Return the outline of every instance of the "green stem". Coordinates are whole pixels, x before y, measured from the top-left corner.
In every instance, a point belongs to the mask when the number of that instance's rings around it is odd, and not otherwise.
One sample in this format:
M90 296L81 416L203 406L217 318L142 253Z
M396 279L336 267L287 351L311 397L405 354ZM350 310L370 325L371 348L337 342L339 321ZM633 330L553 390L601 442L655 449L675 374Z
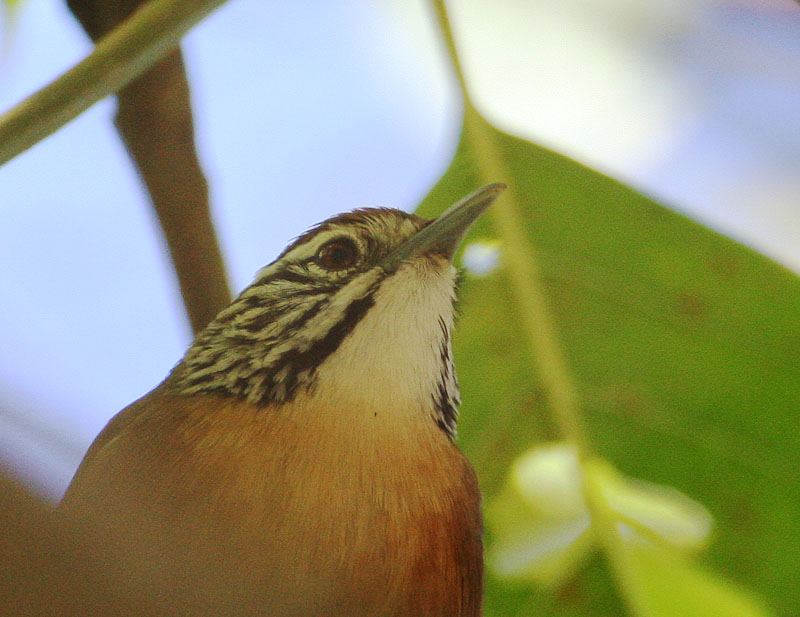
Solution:
M499 203L490 210L504 244L504 258L520 310L523 330L530 344L533 358L549 401L555 422L563 438L575 444L581 457L585 456L589 445L582 425L577 395L560 346L542 282L535 250L524 236L523 200L515 189L513 179L504 162L502 154L496 142L494 130L479 114L472 103L443 0L433 0L433 4L450 59L463 95L465 107L464 131L471 141L471 151L483 183L505 181L509 186Z
M117 91L178 45L182 35L226 0L152 0L142 6L125 22L100 41L89 56L51 83L0 116L0 166L54 132L104 97Z
M443 0L433 0L433 6L439 27L439 31L444 41L449 59L457 79L465 104L469 104L470 98L463 71L454 38L447 10Z
M509 187L501 200L490 210L504 244L504 259L521 315L521 326L530 344L533 359L549 401L554 420L562 437L576 447L580 463L582 490L591 516L594 533L618 576L623 576L624 547L618 528L618 517L611 507L602 489L613 470L607 463L592 456L581 418L577 392L569 373L564 354L559 344L554 320L549 308L535 250L524 234L523 196L518 193L497 141L497 131L482 118L472 103L459 59L443 0L433 0L441 31L464 98L464 134L470 141L470 151L483 182L505 181Z
M627 562L625 542L620 532L620 522L631 523L621 520L619 514L611 506L602 488L609 485L609 478L617 473L610 464L603 460L587 458L581 463L584 496L591 515L593 531L599 545L604 552L612 573L616 576L621 595L628 608L629 614L633 615L638 614L630 591L630 566ZM637 532L641 532L640 526L637 525ZM656 543L663 546L663 540ZM651 534L647 534L648 540Z

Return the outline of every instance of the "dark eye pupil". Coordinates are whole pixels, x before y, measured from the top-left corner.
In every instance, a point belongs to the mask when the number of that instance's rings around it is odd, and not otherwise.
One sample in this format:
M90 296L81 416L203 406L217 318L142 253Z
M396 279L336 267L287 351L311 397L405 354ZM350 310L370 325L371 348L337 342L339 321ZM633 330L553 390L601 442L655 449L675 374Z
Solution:
M335 270L343 269L352 266L356 260L357 252L355 247L350 240L339 240L331 243L325 246L320 250L319 257L321 265L328 269Z
M349 261L349 256L350 254L348 250L342 247L333 247L326 253L326 260L329 264L341 267Z

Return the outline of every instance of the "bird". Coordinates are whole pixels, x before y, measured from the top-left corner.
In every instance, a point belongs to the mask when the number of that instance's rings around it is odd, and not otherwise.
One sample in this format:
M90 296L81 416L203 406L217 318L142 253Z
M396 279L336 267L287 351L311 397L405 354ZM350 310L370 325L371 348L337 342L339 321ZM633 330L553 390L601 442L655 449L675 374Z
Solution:
M174 614L245 615L276 617L476 617L482 614L483 566L481 495L475 471L455 443L460 398L451 345L458 276L452 258L467 230L506 187L498 182L478 189L432 220L391 208L363 208L329 218L296 238L197 337L163 382L113 417L91 445L57 509L67 520L93 520L98 538L123 557L146 566L143 582L153 594L177 597Z

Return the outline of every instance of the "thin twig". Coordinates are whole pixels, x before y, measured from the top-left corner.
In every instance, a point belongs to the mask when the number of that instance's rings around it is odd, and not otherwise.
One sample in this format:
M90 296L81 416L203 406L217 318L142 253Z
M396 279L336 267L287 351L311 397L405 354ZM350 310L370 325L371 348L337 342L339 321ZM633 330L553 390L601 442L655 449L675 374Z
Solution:
M55 131L98 101L121 88L174 48L186 32L226 0L152 0L140 8L132 17L98 43L94 51L85 59L47 86L30 96L0 117L0 165L10 160Z

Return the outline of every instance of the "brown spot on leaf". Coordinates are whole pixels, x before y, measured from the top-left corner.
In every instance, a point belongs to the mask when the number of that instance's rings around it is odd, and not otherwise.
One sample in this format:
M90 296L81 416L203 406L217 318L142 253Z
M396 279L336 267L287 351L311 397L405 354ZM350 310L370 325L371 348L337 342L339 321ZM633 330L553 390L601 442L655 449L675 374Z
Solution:
M679 314L693 321L701 322L708 318L708 304L705 298L699 292L685 292L677 297L675 308Z
M575 576L567 581L559 590L557 595L559 603L564 605L571 606L581 605L585 603L587 599L587 594L583 584L583 578Z
M628 416L642 416L651 414L652 410L648 403L647 399L633 385L629 384L619 384L607 393L608 399L611 403L612 407L622 414Z
M752 534L756 532L759 522L759 517L750 500L742 496L738 496L732 499L731 506L731 511L738 527L744 531Z

